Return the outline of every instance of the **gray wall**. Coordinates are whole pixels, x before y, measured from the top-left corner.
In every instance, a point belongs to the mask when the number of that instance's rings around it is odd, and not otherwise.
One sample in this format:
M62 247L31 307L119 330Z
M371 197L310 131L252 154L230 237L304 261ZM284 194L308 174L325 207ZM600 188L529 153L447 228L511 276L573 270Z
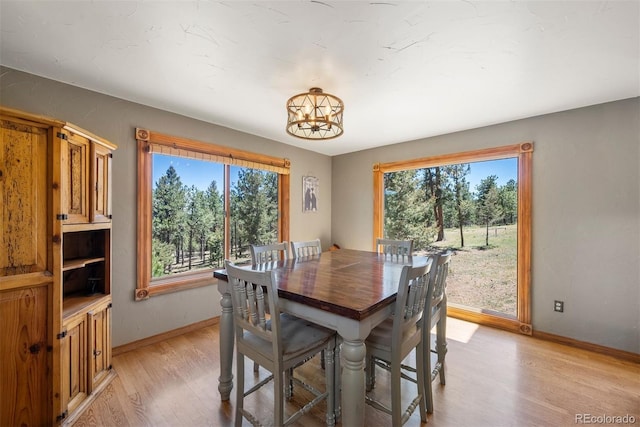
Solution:
M640 354L640 97L585 108L552 114L451 134L333 157L332 218L332 235L335 242L349 248L370 249L372 240L373 181L372 164L507 145L527 141L534 141L533 168L532 311L533 329ZM556 299L565 301L565 313L553 312L553 303Z
M324 248L331 245L331 157L325 156L269 140L86 90L0 66L0 101L2 105L71 122L118 145L113 157L113 281L112 285L113 303L113 344L117 346L220 315L219 296L216 285L153 297L147 301L135 302L133 298L136 282L136 145L134 129L138 127L173 135L291 159L291 220L290 235L293 240L321 239ZM319 212L302 214L302 175L311 175L319 178Z
M114 154L113 289L114 309L113 342L117 346L219 315L219 294L213 286L158 296L142 302L133 302L135 285L136 167L134 127L142 127L174 135L291 159L291 237L300 240L320 237L324 248L335 242L349 248L370 249L372 238L372 164L505 145L529 140L534 142L533 179L533 327L538 330L628 351L640 352L640 98L600 105L390 146L331 158L268 140L6 68L0 66L0 104L72 122L117 144L119 148ZM302 215L301 177L312 174L320 179L321 212ZM565 313L555 313L552 309L554 299L565 300Z

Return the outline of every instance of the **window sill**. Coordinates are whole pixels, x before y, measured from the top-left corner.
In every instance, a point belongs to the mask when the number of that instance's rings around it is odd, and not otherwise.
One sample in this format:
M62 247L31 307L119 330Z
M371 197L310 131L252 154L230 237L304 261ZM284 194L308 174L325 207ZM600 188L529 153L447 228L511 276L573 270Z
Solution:
M217 284L218 279L214 278L212 270L200 273L190 274L182 278L176 279L175 277L153 280L148 287L135 289L135 300L140 301L145 300L153 296L161 295L165 294Z

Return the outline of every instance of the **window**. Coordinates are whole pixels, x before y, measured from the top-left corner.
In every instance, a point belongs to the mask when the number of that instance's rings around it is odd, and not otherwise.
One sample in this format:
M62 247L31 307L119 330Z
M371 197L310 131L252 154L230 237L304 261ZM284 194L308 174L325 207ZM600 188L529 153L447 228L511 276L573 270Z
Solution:
M458 272L460 284L452 284L448 314L463 319L531 334L530 303L531 211L531 164L533 144L528 142L523 144L414 160L374 165L374 238L383 237L402 239L413 238L416 249L426 251L446 247L459 248L459 259L465 263L457 268L452 264L452 272ZM488 303L486 291L483 295L470 295L474 288L467 285L474 280L484 280L478 275L463 280L464 275L474 274L471 267L492 270L490 280L505 280L511 283L510 294L498 296ZM501 170L503 178L510 178L501 185L496 174L485 173L470 190L470 169L482 169L484 165L495 171ZM497 259L490 266L490 257L483 257L483 251ZM450 282L455 282L455 275L450 273ZM499 276L494 268L501 268Z
M282 159L156 133L138 128L135 135L138 142L138 207L137 242L138 272L135 299L140 300L159 294L206 285L213 283L212 269L221 268L224 258L240 263L250 261L249 247L251 243L265 243L288 240L289 226L289 160Z

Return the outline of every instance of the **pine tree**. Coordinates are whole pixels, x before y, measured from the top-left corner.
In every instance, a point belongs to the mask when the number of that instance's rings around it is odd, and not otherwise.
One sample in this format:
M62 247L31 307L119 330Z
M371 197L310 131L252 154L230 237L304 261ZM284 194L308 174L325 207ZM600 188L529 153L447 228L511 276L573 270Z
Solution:
M445 239L444 228L443 206L445 201L443 188L446 186L446 176L443 176L441 167L430 168L424 169L424 190L428 199L432 200L432 206L436 225L437 233L436 241L442 241Z
M198 244L201 263L204 263L204 236L205 236L210 213L208 210L204 191L198 189L192 185L187 192L187 201L185 215L188 257L188 269L191 270L193 266L193 257L194 245Z
M464 247L464 241L463 226L469 219L472 206L471 196L469 190L469 184L466 180L466 176L470 173L470 165L466 163L444 166L445 173L449 178L450 186L450 190L453 194L453 203L455 207L455 213L460 234L460 247Z
M279 177L277 173L269 172L264 172L264 182L263 184L266 195L267 202L266 211L266 232L264 236L264 243L274 243L278 240L279 220L279 214L278 210L279 206L278 199L278 181Z
M502 218L502 210L500 206L499 193L497 185L498 176L491 175L481 180L477 187L478 203L477 201L478 218L486 227L486 246L489 246L489 225Z
M175 251L176 263L179 262L180 251L182 235L182 228L184 217L184 210L186 199L186 191L174 167L170 166L165 174L159 178L152 195L153 217L152 229L154 238L164 243L174 245Z
M384 175L385 202L384 215L384 237L399 240L414 239L414 248L418 249L428 246L433 237L434 229L430 226L429 215L431 211L432 203L424 198L424 194L419 187L419 172L415 170L389 172Z
M232 191L233 232L236 240L236 257L241 257L245 248L250 244L263 244L274 242L277 237L278 229L278 193L277 174L253 169L241 169L238 174L238 180Z
M504 186L500 187L499 192L500 205L503 212L503 220L505 224L512 224L516 221L518 204L517 197L517 184L515 180L511 179Z
M224 240L224 220L223 197L218 191L216 182L214 179L208 187L205 194L206 204L208 209L211 214L207 226L207 230L206 239L209 250L209 265L215 267L221 267L224 256L223 238Z

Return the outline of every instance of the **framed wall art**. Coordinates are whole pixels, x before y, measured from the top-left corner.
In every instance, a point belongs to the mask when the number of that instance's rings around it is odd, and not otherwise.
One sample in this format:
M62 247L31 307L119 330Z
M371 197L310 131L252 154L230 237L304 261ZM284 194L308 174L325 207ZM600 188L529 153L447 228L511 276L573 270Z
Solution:
M319 179L315 177L311 176L303 176L303 185L302 189L303 199L303 213L317 212L319 206L318 202L319 192Z

